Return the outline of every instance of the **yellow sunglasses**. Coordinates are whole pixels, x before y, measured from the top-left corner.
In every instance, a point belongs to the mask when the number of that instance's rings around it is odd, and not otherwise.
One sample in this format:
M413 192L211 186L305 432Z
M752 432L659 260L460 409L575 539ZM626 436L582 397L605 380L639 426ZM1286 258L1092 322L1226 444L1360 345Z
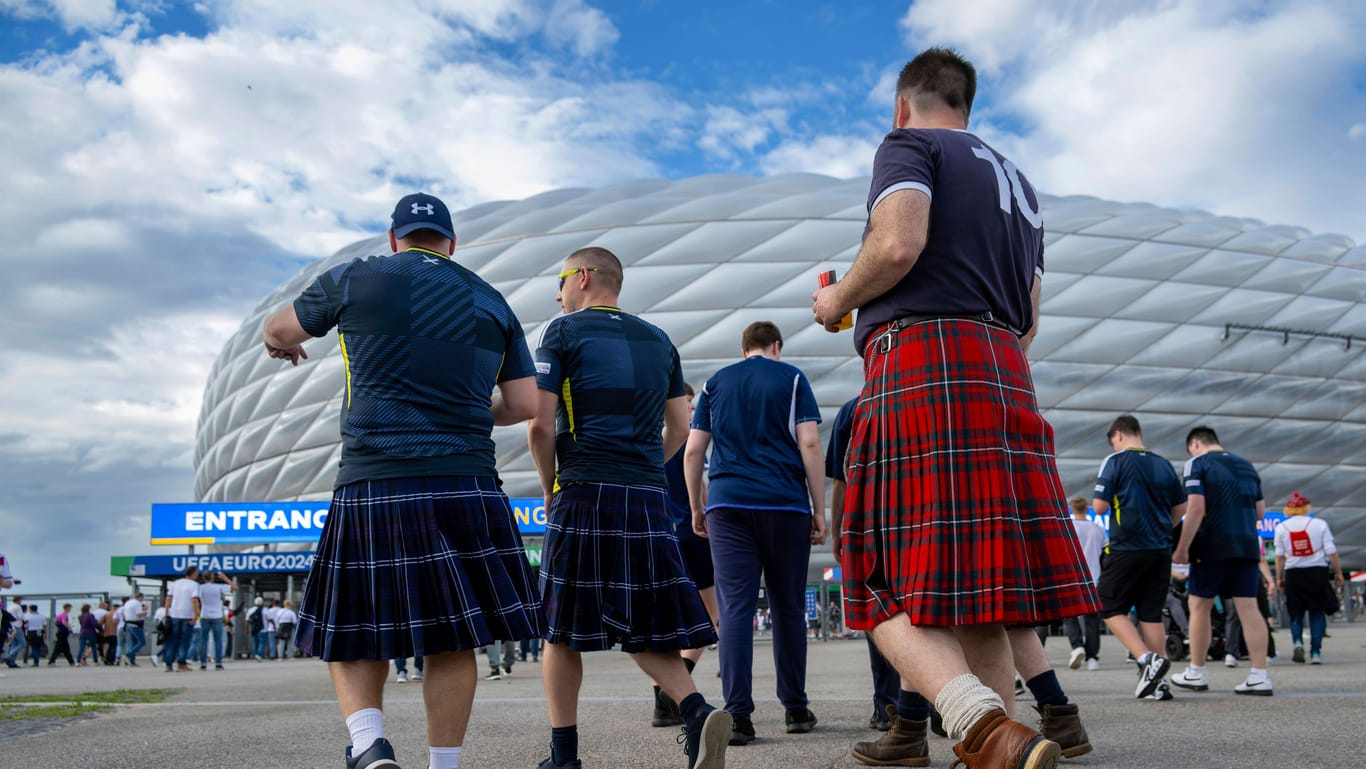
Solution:
M584 266L582 267L574 268L561 273L557 276L559 283L559 288L562 289L567 278L576 274L582 271L597 272L600 268L592 268Z

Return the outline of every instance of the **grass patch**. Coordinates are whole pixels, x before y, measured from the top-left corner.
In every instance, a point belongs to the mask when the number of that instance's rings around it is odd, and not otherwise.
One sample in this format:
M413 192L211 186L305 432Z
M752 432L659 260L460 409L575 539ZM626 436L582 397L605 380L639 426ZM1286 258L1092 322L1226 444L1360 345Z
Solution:
M175 689L137 689L133 690L121 689L122 690L89 692L76 695L42 694L0 696L0 707L10 704L39 703L62 703L75 707L79 704L93 704L108 705L154 703L159 702L180 691Z
M59 719L72 718L95 713L109 709L112 705L102 705L86 706L81 704L68 702L60 704L44 705L0 706L0 722L34 719Z

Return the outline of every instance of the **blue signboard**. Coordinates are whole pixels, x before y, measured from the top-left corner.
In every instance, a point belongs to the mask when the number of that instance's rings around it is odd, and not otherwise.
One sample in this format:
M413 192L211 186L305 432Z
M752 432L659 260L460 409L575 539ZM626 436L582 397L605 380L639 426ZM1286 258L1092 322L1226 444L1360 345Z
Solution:
M184 545L249 544L291 542L313 543L318 541L331 502L324 500L305 502L182 503L172 504L153 504L150 542L154 545ZM545 532L546 514L542 497L510 499L519 530L522 534L541 534Z
M1276 526L1286 518L1285 514L1280 511L1267 511L1259 522L1257 527L1260 537L1264 539L1273 539Z
M222 553L200 554L146 555L133 556L127 567L127 577L167 578L184 576L185 569L193 564L202 572L223 572L229 575L290 572L307 572L311 567L315 552L268 552L264 553Z
M194 544L243 544L285 542L317 542L326 518L329 501L271 502L156 504L152 505L151 545Z

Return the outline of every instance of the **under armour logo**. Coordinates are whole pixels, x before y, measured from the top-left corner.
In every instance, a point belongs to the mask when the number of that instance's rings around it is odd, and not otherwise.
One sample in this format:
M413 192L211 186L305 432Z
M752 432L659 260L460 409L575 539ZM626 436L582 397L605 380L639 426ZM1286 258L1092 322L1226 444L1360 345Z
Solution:
M417 202L411 203L411 211L414 216L424 212L426 215L430 216L434 215L434 208L433 204L429 203L420 206Z

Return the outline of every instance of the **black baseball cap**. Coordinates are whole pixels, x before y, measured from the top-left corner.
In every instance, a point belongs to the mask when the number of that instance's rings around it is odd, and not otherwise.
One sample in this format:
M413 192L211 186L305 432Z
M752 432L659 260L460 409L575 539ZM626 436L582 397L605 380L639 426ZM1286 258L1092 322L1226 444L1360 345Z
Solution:
M425 229L434 231L451 240L455 240L452 222L448 208L438 197L424 193L413 193L399 200L393 212L391 229L395 237L402 238L415 231Z

